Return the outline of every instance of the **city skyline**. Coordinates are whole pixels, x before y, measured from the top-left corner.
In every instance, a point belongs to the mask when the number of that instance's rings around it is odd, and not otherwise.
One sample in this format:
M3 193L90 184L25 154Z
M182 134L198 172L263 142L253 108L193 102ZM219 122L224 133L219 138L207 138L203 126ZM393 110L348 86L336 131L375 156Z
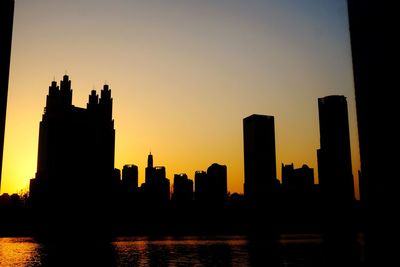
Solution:
M396 147L393 113L394 98L380 92L393 86L394 76L387 73L394 54L392 5L374 0L248 0L131 0L36 0L1 0L0 5L1 22L0 65L0 246L2 264L11 266L20 264L53 266L61 262L70 265L174 265L179 264L213 266L217 264L248 266L268 265L319 266L389 266L398 261L392 236L398 229L395 217L398 181L392 172L393 158L385 157L387 150Z
M307 1L301 4L266 4L254 1L246 8L238 2L199 3L169 4L135 2L131 4L118 2L109 10L109 1L101 1L93 10L89 4L75 2L59 4L42 1L34 5L26 1L18 1L15 8L13 45L3 171L2 191L11 193L27 187L30 178L34 176L37 158L37 132L49 80L64 74L65 70L73 77L74 103L82 108L87 98L86 93L94 87L98 90L103 82L98 80L100 76L109 82L114 91L116 135L116 168L122 169L124 164L136 164L139 168L139 185L144 181L146 157L150 151L157 155L157 160L167 167L167 178L172 179L175 173L186 173L192 181L196 170L204 170L215 161L228 166L228 191L243 193L244 172L243 167L242 119L254 113L274 115L276 122L276 139L277 167L284 163L305 164L317 170L315 149L319 148L317 98L333 94L348 97L353 165L353 174L356 180L359 165L349 38L347 19L346 2L321 4L315 3L313 9ZM266 18L274 9L277 13L274 24ZM198 13L199 8L208 21L204 21ZM268 14L256 12L259 7ZM289 23L284 21L291 14ZM134 10L133 14L128 14L127 10ZM35 67L37 62L41 63L40 68Z

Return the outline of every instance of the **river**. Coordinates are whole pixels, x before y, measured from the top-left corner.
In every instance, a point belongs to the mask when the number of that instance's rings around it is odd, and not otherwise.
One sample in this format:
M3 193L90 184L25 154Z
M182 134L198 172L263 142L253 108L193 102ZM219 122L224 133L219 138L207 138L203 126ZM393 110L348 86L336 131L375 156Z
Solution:
M363 258L360 240L355 241L355 246L350 246L344 241L332 246L327 244L319 235L282 235L276 240L262 239L252 240L245 236L189 237L165 237L161 238L141 237L120 237L113 242L101 246L93 244L88 240L82 239L70 244L54 247L36 242L34 239L21 237L0 238L0 266L238 266L242 267L251 266L331 266L332 263L337 262L344 266L360 266Z

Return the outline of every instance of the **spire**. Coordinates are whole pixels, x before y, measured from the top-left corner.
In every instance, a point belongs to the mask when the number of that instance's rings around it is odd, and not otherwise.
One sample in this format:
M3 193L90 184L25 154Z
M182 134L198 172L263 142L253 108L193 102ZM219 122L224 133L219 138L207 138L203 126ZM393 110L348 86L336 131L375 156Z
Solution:
M150 151L150 154L148 156L148 166L149 168L153 168L153 157Z

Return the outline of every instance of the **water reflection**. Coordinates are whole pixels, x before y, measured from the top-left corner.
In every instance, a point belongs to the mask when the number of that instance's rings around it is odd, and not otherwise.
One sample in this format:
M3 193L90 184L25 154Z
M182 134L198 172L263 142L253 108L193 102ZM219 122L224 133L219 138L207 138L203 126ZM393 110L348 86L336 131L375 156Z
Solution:
M89 242L83 242L83 243L78 240L76 244L66 243L68 244L57 244L45 245L43 246L42 257L41 261L43 265L48 266L115 266L115 260L116 256L114 248L111 244L92 244Z
M318 235L283 235L278 238L264 237L251 238L239 236L235 237L203 237L165 238L131 237L119 238L113 242L100 245L82 238L73 243L57 244L41 244L30 238L0 238L0 266L172 266L260 266L339 266L343 265L354 266L361 266L360 242L353 240L349 242L341 238L322 238Z
M30 238L0 238L0 266L41 266L41 253L40 255L41 248L40 244L36 243Z
M242 238L217 238L187 237L186 238L176 239L169 238L161 240L145 238L140 239L134 238L126 238L120 239L113 243L118 253L118 264L124 265L143 266L249 266L248 256L246 250L247 241Z

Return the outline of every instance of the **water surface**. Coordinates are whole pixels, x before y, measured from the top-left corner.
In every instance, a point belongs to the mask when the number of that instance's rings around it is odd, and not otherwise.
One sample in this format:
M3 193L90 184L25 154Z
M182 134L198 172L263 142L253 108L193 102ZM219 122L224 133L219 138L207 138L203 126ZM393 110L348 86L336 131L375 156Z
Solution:
M184 237L180 238L174 237L159 238L141 237L125 237L116 239L113 243L103 245L93 244L89 241L78 240L73 244L65 244L57 247L41 244L30 238L0 238L0 266L133 266L245 266L330 266L334 261L349 266L357 266L360 260L359 246L349 246L344 241L337 244L327 244L317 235L282 235L279 239L274 241L266 239L254 241L244 236L214 237Z

